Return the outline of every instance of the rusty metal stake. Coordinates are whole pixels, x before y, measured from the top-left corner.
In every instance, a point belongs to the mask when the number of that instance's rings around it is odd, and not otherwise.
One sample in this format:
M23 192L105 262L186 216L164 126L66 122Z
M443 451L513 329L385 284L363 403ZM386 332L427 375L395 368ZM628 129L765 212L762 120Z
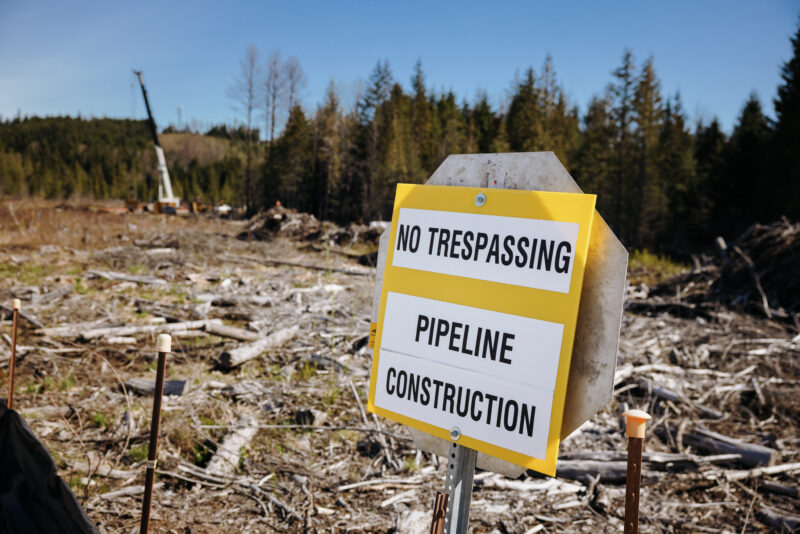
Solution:
M437 492L434 505L433 517L430 534L442 534L444 527L446 510L448 499L448 493Z
M146 534L149 530L149 524L153 485L157 458L158 436L160 424L160 415L163 392L166 358L171 349L171 337L166 334L160 334L157 341L158 362L151 423L151 429L149 442L144 495L142 506L142 514L140 526L140 534Z
M642 469L642 458L643 440L645 436L646 421L651 418L647 413L640 410L629 410L623 413L626 418L626 435L629 437L626 484L624 530L624 534L638 534L639 520L639 499Z
M12 335L11 354L9 362L9 383L8 400L7 405L9 409L13 409L14 405L14 395L15 389L14 384L15 372L16 350L18 319L21 303L19 299L13 299L12 324Z

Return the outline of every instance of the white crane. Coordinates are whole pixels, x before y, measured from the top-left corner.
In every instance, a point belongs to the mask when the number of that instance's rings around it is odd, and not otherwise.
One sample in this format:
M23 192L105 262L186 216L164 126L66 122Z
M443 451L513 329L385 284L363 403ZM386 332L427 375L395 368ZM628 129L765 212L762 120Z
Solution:
M156 206L156 212L162 211L167 208L177 209L180 205L180 198L174 196L163 150L160 144L154 119L150 108L146 89L143 80L142 71L132 71L137 75L142 91L148 116L150 129L155 146L158 164L158 172L160 180L158 190L158 202Z

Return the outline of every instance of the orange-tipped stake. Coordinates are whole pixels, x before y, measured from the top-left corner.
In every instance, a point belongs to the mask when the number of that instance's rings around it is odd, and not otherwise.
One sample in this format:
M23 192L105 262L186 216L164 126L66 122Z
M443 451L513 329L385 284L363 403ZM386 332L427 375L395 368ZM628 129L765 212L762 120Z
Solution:
M9 362L9 375L8 408L13 410L14 390L15 392L14 384L16 352L17 329L19 312L21 305L20 299L13 299L12 326L12 335L11 354Z
M626 434L629 438L625 502L624 534L637 534L639 523L639 498L642 468L642 450L646 427L646 421L652 418L646 412L639 410L629 410L623 413L626 418Z
M160 334L157 340L157 348L158 356L157 373L154 396L146 473L145 490L142 506L142 514L140 526L140 534L146 534L149 530L149 524L153 484L157 458L158 435L160 423L160 415L163 392L165 370L166 356L171 350L171 337L166 334Z

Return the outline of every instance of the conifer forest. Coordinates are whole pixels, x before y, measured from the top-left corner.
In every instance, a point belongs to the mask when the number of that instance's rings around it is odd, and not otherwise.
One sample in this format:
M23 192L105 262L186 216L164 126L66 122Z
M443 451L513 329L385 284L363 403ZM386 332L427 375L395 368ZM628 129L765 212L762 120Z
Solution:
M242 117L238 125L216 125L202 132L168 126L162 135L177 196L245 206L248 215L280 203L338 223L389 219L396 183L423 183L449 154L500 152L553 151L585 192L598 194L598 209L627 247L685 256L717 235L733 238L754 222L768 223L785 216L797 220L800 212L800 32L791 37L793 54L781 67L781 82L774 95L760 95L774 105L774 120L757 94L742 95L742 107L732 132L724 132L716 119L690 120L678 94L665 94L660 85L656 57L638 58L628 49L583 112L566 96L550 56L539 66L515 74L498 106L484 92L470 101L428 88L422 61L418 61L408 85L395 78L388 60L377 61L355 105L344 105L332 81L324 100L313 109L300 105L298 93L306 78L296 58L283 61L275 52L264 61L255 46L248 48L226 95ZM32 116L0 121L0 191L2 195L102 199L153 199L157 190L156 164L145 120Z

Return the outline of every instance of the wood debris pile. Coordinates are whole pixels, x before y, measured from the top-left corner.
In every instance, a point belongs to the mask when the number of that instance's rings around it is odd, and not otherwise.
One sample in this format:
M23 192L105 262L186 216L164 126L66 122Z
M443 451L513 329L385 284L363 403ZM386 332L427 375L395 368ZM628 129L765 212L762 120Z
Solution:
M19 224L1 235L0 303L23 298L16 403L101 531L127 533L138 525L153 387L156 335L169 332L175 341L168 360L152 530L160 532L428 532L435 492L443 490L446 465L443 459L416 450L404 427L365 412L371 358L367 345L374 272L329 248L319 251L279 233L266 242L237 240L250 222L62 212L51 209L38 218L16 207ZM470 516L474 532L609 532L622 530L626 445L620 414L627 408L642 408L653 415L646 438L641 513L643 532L768 532L800 525L800 337L794 324L698 300L693 314L680 307L629 307L624 319L613 401L562 444L557 479L529 473L516 480L478 471ZM657 298L631 287L628 301L656 303ZM0 351L0 375L4 388L9 351ZM34 241L52 216L53 223L46 243ZM0 310L0 330L5 340L11 324Z
M359 243L364 243L376 245L381 233L387 226L383 223L374 223L369 226L353 223L344 228L328 221L320 221L313 215L286 208L280 205L276 205L268 210L258 214L249 220L237 237L243 240L256 240L269 241L278 236L297 240L344 245Z
M692 270L649 289L645 287L639 288L641 295L651 297L646 303L640 299L630 302L629 306L644 311L649 309L656 311L668 310L703 316L718 303L728 307L781 320L789 320L800 326L800 279L797 275L800 258L800 223L791 223L785 218L771 225L754 224L734 242L728 245L721 237L717 240L718 254L695 259L695 264Z

